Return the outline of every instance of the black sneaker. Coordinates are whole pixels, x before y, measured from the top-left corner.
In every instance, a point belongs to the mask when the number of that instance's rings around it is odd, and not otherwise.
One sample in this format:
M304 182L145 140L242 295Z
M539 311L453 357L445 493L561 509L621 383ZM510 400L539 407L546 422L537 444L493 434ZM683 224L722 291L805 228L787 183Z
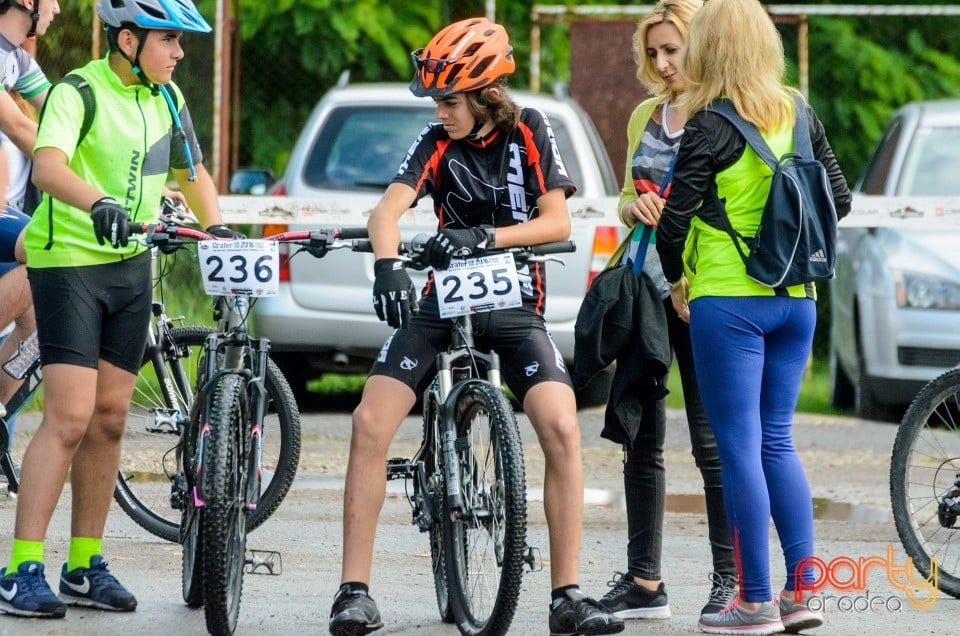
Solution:
M78 568L68 572L67 563L63 565L60 581L60 595L64 603L112 611L133 612L137 606L137 599L120 584L118 580L108 571L107 564L99 554L91 557L90 568Z
M656 591L651 591L634 582L629 574L616 572L613 579L607 585L613 589L606 593L600 601L601 605L609 610L616 616L623 619L663 619L670 618L671 614L663 582L660 583Z
M5 568L0 571L0 610L9 614L32 617L63 618L66 613L66 606L52 591L45 578L43 564L35 561L29 561L20 564L16 572L8 574Z
M715 572L711 572L708 578L712 584L712 588L708 598L708 603L701 609L701 615L718 613L732 603L737 597L739 593L737 576L721 575Z
M351 591L348 586L342 585L335 596L330 616L329 625L330 633L336 636L360 636L375 631L383 626L380 614L373 599L366 592Z
M595 600L584 596L577 591L573 593L568 592L566 597L559 605L551 608L549 619L550 636L572 636L614 634L624 630L624 622Z

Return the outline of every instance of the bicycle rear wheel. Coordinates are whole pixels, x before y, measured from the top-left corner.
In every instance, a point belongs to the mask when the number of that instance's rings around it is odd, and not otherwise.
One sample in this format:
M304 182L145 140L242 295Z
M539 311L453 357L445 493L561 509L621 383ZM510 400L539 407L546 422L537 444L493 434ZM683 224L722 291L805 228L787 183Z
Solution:
M207 629L212 634L233 634L236 628L242 590L246 545L246 528L248 515L244 497L247 479L250 420L249 406L244 379L237 375L226 375L219 382L211 401L209 416L210 433L202 457L204 464L202 475L205 503L200 537L203 553L203 596Z
M204 357L203 342L215 329L199 326L172 328L171 337L176 347L177 357L165 356L165 370L158 371L155 363L147 357L141 370L133 397L122 444L120 468L114 496L121 508L139 525L158 537L173 542L179 542L181 512L188 499L182 465L177 458L182 429L190 409ZM278 508L286 495L295 476L300 457L300 422L298 409L288 384L276 365L270 360L266 374L268 405L263 428L263 480L260 503L250 516L248 531L256 529ZM160 389L162 375L176 381L178 365L182 370L187 387L173 381L175 404Z
M954 503L960 500L960 369L954 369L929 382L916 397L904 416L894 444L890 472L892 509L898 533L907 554L924 577L931 578L934 558L937 564L936 583L940 590L960 599L960 504Z
M526 543L526 506L524 469L521 444L514 414L502 392L485 382L470 382L460 393L455 406L455 420L458 435L457 452L465 511L454 520L444 508L442 515L450 598L458 628L465 634L502 634L507 632L516 610L524 563L523 554Z

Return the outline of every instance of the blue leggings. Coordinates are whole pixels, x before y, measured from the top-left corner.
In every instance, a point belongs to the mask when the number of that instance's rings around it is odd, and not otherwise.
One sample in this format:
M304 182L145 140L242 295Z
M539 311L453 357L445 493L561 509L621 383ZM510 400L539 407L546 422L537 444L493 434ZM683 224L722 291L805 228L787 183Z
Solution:
M814 555L812 502L808 483L793 443L791 425L802 377L811 348L816 319L814 300L774 296L770 297L700 297L691 302L691 334L695 363L703 404L719 450L726 508L739 564L742 599L750 603L772 600L769 564L769 521L772 515L786 560L786 589L795 590L794 568L801 559Z

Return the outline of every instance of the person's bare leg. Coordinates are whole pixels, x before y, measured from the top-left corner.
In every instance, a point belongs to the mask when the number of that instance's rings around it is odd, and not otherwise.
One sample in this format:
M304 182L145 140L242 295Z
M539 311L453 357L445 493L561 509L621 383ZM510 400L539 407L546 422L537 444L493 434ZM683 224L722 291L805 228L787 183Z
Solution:
M575 397L571 388L561 382L543 382L530 389L524 400L524 410L537 433L546 461L544 481L544 507L549 531L552 588L577 584L582 531L584 483L579 426L577 418Z
M0 306L0 325L7 325L11 321L4 321L7 315L16 312L11 319L15 324L14 329L0 345L0 366L17 352L19 345L36 331L36 326L30 290L26 277L26 268L21 265L0 278L0 298L4 299ZM21 385L23 380L16 380L7 373L0 371L0 402L6 404Z
M44 540L48 525L59 498L73 455L83 439L94 410L98 370L67 364L50 364L43 366L45 399L42 423L26 448L21 470L21 481L16 513L15 534L16 539L40 542Z
M70 473L73 498L71 536L98 538L102 537L117 477L122 439L131 397L137 376L101 359L96 391L95 407L86 434L74 454Z
M343 556L341 582L361 582L369 585L371 572L375 534L379 515L384 501L386 484L386 462L389 446L400 425L415 403L416 397L412 390L398 380L384 376L371 376L366 381L360 403L353 413L353 426L344 492L343 523Z

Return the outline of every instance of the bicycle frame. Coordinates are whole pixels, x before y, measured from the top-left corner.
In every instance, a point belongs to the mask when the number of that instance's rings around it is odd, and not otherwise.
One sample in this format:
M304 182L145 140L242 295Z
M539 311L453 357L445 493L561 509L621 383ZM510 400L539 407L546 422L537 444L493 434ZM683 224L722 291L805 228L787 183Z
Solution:
M8 414L0 418L0 458L0 466L7 478L8 482L7 488L10 493L16 495L19 490L19 476L10 451L10 438L7 420L15 416L30 399L36 391L42 380L42 372L39 358L33 360L25 374L21 385L7 403ZM0 370L0 374L7 371Z
M267 406L266 374L269 345L269 340L250 338L246 328L250 307L249 297L243 294L216 297L214 315L218 320L218 331L208 337L204 346L206 353L205 383L199 388L198 394L201 404L201 428L197 446L197 461L198 471L203 470L202 459L206 440L209 436L209 411L212 394L222 376L230 374L241 375L253 389L250 393L252 420L249 434L251 442L251 458L255 461L247 467L249 471L245 506L246 510L255 510L259 498L262 469L262 440L263 422ZM193 496L196 507L202 507L206 499L202 491L202 480L198 472L194 480Z
M440 448L448 480L446 510L453 518L457 518L467 511L464 505L456 443L458 437L453 412L459 394L469 382L478 381L481 369L477 365L478 358L482 363L487 375L486 381L494 387L501 387L500 363L499 356L495 351L485 352L474 349L472 320L469 314L451 319L451 346L437 355L437 388L426 396L427 401L433 400L440 411L439 421L434 420L435 425L439 424L440 430L434 432L441 441ZM470 372L466 378L454 378L454 364L468 357Z

